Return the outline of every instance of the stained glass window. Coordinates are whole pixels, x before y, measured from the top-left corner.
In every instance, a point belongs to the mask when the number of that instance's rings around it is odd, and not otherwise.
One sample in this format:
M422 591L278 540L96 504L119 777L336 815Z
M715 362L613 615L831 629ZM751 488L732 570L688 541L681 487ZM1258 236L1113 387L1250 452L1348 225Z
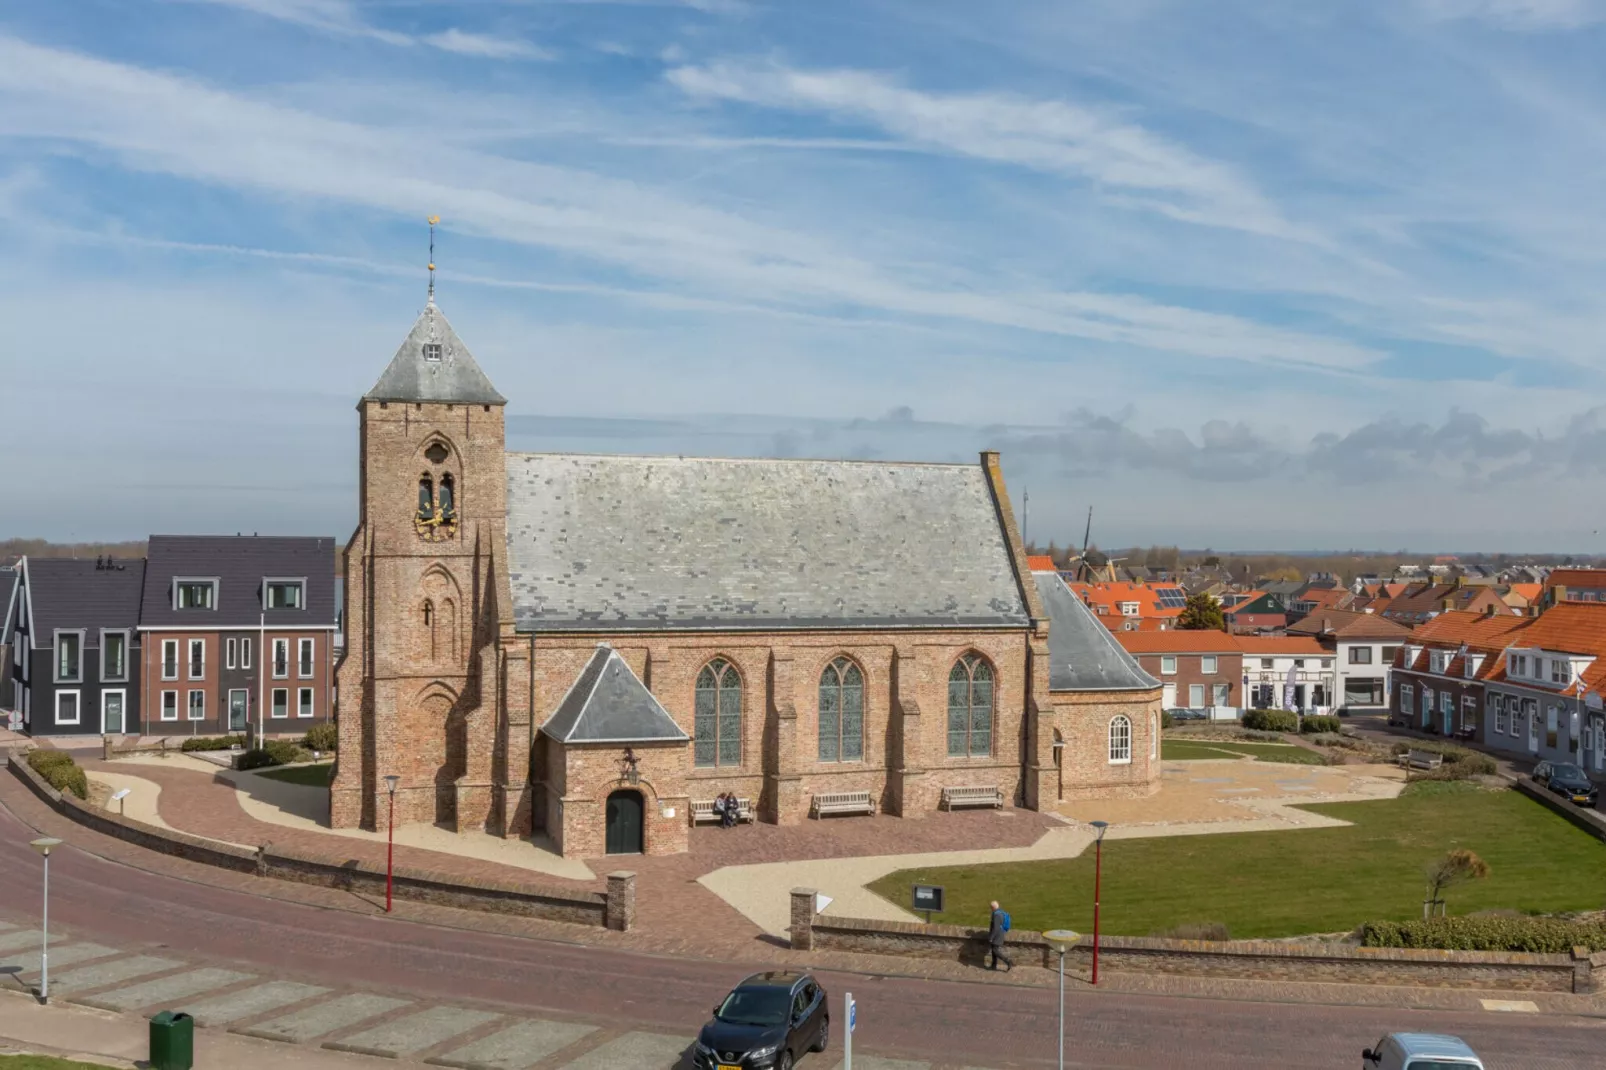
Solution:
M978 655L968 654L956 662L949 679L948 753L950 757L991 756L994 676L990 664Z
M820 762L855 761L863 759L863 680L861 671L856 664L846 657L839 657L826 667L822 675L819 688L819 734L818 753Z
M740 677L733 666L723 659L715 659L702 669L696 681L695 708L694 763L698 766L733 766L741 764L742 752L741 740L742 688Z

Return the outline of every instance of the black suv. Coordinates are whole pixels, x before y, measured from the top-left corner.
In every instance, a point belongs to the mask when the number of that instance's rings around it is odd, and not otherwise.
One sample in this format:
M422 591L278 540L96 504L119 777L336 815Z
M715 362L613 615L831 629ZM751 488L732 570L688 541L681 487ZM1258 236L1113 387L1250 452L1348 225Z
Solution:
M697 1070L752 1070L758 1068L789 1070L805 1051L824 1052L829 1041L829 1015L826 994L817 981L808 974L787 971L756 974L745 979L714 1010L714 1018L702 1028L696 1044L694 1064Z
M1541 761L1532 774L1534 780L1546 784L1551 791L1566 798L1580 806L1595 807L1599 791L1578 765Z

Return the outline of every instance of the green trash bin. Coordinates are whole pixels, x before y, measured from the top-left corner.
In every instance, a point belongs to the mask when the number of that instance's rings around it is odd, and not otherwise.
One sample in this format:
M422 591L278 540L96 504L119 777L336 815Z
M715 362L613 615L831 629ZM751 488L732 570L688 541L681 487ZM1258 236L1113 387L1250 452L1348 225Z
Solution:
M188 1014L182 1012L162 1011L152 1017L149 1024L149 1064L152 1070L193 1070L194 1019Z

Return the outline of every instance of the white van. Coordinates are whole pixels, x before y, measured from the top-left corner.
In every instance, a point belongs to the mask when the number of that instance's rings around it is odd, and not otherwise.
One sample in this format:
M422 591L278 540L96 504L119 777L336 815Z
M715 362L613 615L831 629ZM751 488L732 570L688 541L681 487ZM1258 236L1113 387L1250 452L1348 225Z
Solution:
M1468 1045L1458 1037L1436 1034L1412 1033L1397 1033L1384 1036L1375 1047L1364 1050L1362 1054L1362 1070L1484 1070L1484 1064Z

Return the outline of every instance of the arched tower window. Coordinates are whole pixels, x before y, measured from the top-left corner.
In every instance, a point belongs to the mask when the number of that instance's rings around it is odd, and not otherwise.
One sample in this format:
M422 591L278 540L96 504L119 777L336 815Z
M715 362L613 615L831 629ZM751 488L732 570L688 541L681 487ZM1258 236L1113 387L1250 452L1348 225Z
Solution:
M740 677L733 665L721 658L716 658L705 666L697 677L695 693L695 726L694 763L698 766L736 766L741 764L742 750L742 686Z
M994 675L991 664L977 654L966 654L954 665L949 677L948 726L948 753L950 757L982 757L991 755L994 683Z
M417 514L419 520L428 521L434 519L434 492L433 481L429 475L425 473L419 481Z
M455 485L453 477L449 472L441 476L439 496L440 511L443 521L450 521L455 519Z
M825 668L819 683L819 704L818 757L821 762L858 761L863 759L863 680L860 668L848 657L838 657Z
M1112 719L1109 725L1109 764L1127 764L1131 762L1132 727L1130 719L1122 714Z
M429 649L429 655L432 661L437 657L437 649L435 627L435 613L432 601L426 600L423 605L422 616Z

